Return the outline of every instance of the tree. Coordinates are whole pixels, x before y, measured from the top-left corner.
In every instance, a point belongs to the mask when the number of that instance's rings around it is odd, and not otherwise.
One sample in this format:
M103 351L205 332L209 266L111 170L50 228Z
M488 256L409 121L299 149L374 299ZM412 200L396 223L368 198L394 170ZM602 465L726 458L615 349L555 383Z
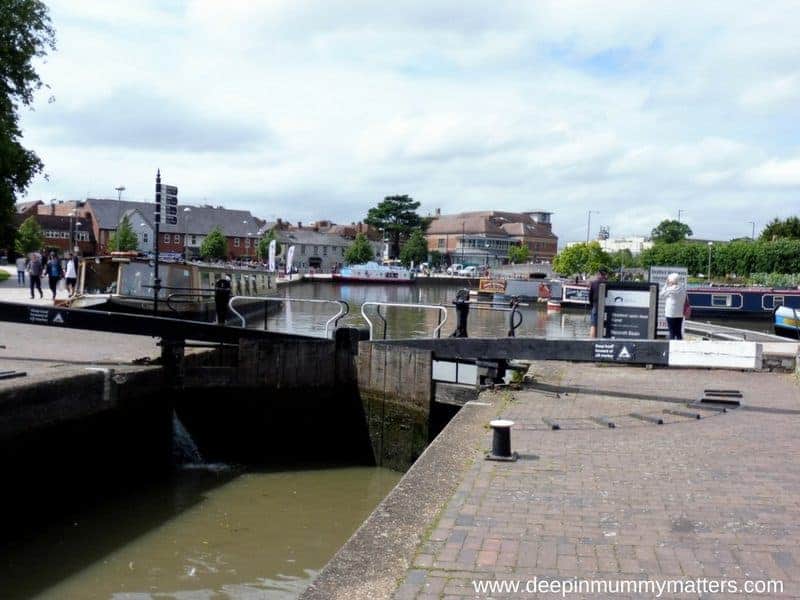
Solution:
M525 244L517 244L509 246L508 255L509 261L513 264L517 264L526 263L529 258L529 247Z
M32 104L34 92L43 85L32 63L34 59L39 59L55 48L55 36L46 5L39 0L0 0L0 246L9 247L15 235L13 219L16 196L24 193L33 178L43 170L43 163L34 152L23 147L20 142L22 135L18 122L18 108L22 105L28 107Z
M594 273L602 266L608 266L611 258L603 251L598 242L593 241L586 243L580 243L572 245L562 250L553 260L553 267L556 272L567 275L571 275L579 273Z
M210 259L225 259L227 256L227 240L220 227L216 227L210 231L201 244L200 253L203 258Z
M657 227L652 230L651 237L655 243L673 243L681 241L692 235L692 231L689 226L676 220L671 220L667 219L662 221Z
M431 250L429 253L429 263L432 268L439 268L444 262L444 258L441 252L437 250Z
M276 229L272 228L259 240L257 249L258 255L260 258L264 259L268 257L270 242L277 239ZM276 257L281 255L282 250L281 245L276 241Z
M383 230L390 240L390 258L399 257L401 241L407 239L415 229L427 229L429 221L419 216L415 211L421 205L407 195L386 197L378 206L369 209L365 222L370 225Z
M773 219L764 229L758 238L762 241L774 241L778 239L800 239L800 219L797 217L790 217L782 221L777 218Z
M609 255L609 261L608 266L614 269L619 269L620 267L629 268L639 266L639 257L634 255L628 248L608 253Z
M345 261L349 264L362 264L374 260L374 250L364 234L359 233L352 244L347 248L345 255Z
M402 264L406 266L410 265L412 260L416 265L426 261L428 257L428 244L426 239L421 230L417 228L411 235L404 245L400 252L400 259Z
M138 250L139 240L130 223L128 216L124 216L119 225L116 232L109 237L108 246L109 251L133 251Z
M43 240L43 234L40 225L32 215L26 219L20 226L17 232L15 243L15 249L18 254L24 255L42 248Z

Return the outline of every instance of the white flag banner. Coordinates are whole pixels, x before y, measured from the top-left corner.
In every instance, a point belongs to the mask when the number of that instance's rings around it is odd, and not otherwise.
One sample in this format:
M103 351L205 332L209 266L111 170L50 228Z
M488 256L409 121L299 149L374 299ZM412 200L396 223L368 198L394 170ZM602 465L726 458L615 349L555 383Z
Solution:
M293 245L288 248L286 260L286 273L291 275L292 269L292 263L294 254L295 246Z
M270 242L268 248L268 270L272 272L276 270L275 260L276 256L276 240L272 239Z

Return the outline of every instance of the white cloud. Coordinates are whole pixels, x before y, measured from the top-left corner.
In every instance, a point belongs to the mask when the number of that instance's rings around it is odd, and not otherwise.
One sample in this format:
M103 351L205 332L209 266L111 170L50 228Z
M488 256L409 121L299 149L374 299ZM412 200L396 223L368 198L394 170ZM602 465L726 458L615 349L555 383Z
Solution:
M312 0L143 2L123 4L58 0L52 6L59 48L40 69L57 100L49 105L43 93L34 113L24 114L26 143L43 157L50 180L38 179L29 192L33 198L75 198L86 193L112 195L115 185L125 184L131 197L150 197L155 169L161 167L186 200L207 200L291 219L328 218L345 222L363 217L368 207L387 194L409 193L426 209L448 211L492 208L553 210L556 232L565 240L585 238L586 210L603 211L593 222L623 234L646 233L662 218L686 209L695 232L724 238L726 228L752 219L753 206L771 215L785 215L796 208L800 122L798 70L800 8L794 3L645 3L623 0L610 5L554 0L533 3L436 0L321 2Z

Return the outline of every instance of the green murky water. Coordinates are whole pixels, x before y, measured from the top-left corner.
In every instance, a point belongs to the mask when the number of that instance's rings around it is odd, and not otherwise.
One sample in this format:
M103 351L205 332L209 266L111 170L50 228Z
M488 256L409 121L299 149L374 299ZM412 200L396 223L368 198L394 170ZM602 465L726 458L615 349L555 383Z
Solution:
M293 598L300 594L324 565L397 482L401 474L381 468L353 467L274 472L238 471L202 467L182 471L168 483L90 507L29 540L18 540L4 547L0 579L3 598L144 600L148 599Z

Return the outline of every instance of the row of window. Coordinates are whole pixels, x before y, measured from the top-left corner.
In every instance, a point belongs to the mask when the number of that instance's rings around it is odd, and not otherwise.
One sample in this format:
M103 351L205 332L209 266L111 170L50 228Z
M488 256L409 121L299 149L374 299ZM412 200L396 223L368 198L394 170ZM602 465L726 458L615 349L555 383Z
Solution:
M70 239L70 232L66 231L44 230L44 237L50 239ZM78 231L74 233L75 241L79 242L83 241L87 242L90 240L89 233L84 231Z
M313 253L310 254L313 256L318 256L320 251L320 246L322 249L322 255L327 257L329 247L331 250L331 255L335 256L338 251L342 257L344 256L346 251L346 247L342 246L339 247L335 246L328 246L324 245L322 246L314 245L313 248ZM306 255L306 247L308 246L309 252L312 247L311 245L300 244L300 255Z

